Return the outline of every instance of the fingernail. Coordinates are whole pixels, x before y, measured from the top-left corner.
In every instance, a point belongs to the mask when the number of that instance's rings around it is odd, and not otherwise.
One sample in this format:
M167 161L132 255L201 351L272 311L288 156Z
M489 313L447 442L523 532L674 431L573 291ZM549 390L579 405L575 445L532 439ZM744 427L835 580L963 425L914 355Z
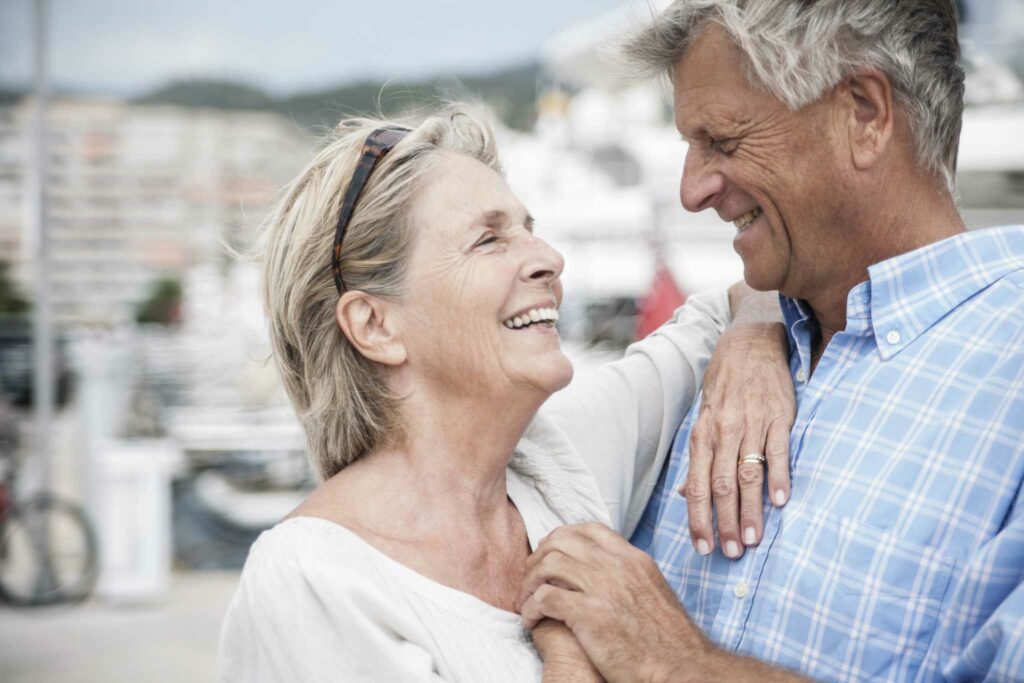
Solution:
M777 489L774 495L774 501L776 505L780 507L786 504L786 493L781 489Z
M730 557L735 557L739 555L739 551L738 544L734 541L730 540L725 543L725 554Z
M708 543L705 539L698 539L696 546L698 554L707 556L710 552L710 547Z
M744 543L747 545L753 545L756 541L756 532L753 527L749 527L744 530Z

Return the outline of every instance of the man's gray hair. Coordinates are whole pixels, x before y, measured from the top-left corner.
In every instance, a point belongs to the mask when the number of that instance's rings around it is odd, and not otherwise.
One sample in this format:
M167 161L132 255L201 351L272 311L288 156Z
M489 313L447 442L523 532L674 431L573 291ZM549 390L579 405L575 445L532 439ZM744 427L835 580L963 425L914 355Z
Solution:
M879 68L891 81L897 102L907 112L920 165L944 178L949 189L953 191L963 106L964 80L957 35L958 14L954 0L676 0L653 24L628 41L624 52L648 76L672 71L699 34L713 21L723 27L745 56L748 81L781 99L793 111L815 102L838 83L861 68Z

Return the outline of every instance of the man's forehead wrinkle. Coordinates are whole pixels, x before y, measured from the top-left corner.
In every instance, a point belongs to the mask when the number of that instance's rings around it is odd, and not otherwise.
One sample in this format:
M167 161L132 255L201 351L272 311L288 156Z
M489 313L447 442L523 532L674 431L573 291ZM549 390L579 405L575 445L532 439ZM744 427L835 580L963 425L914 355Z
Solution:
M688 105L682 101L676 112L677 127L685 139L720 136L725 133L737 134L749 128L754 121L754 116L744 108L731 104L727 104L716 101Z

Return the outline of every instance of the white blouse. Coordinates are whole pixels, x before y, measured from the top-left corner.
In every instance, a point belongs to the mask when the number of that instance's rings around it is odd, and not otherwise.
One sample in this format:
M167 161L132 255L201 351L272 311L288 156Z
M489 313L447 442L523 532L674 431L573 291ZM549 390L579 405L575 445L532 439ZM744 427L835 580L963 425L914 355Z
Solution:
M540 681L541 663L518 614L499 609L469 594L434 581L393 560L344 527L322 519L303 517L290 519L263 533L252 547L222 629L219 653L220 681ZM522 515L532 549L558 525L600 520L627 536L632 533L652 492L681 415L692 402L717 339L729 321L728 297L725 290L691 296L669 324L629 348L623 358L581 375L544 405L509 461L507 493Z

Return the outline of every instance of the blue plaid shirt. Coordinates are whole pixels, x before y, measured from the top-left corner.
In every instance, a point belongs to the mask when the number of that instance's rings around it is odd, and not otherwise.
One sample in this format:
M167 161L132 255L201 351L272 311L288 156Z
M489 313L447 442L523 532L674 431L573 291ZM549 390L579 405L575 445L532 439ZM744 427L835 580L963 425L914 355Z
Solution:
M717 550L706 559L695 552L689 536L686 501L675 491L687 478L689 433L699 406L693 407L677 433L673 451L632 541L653 556L694 621L719 646L795 669L819 679L846 681L1024 680L1024 243L1024 226L963 234L870 267L869 279L848 294L846 329L833 337L810 380L811 347L817 324L804 303L782 298L799 409L791 436L792 499L781 511L766 505L764 540L738 560L728 560Z

